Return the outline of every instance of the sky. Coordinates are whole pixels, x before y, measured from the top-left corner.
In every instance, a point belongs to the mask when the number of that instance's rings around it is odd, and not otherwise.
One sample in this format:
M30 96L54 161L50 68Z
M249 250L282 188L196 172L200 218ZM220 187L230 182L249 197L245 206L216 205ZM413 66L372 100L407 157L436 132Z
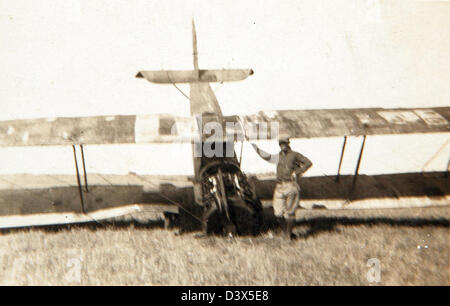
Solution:
M298 0L242 1L156 1L130 0L124 1L88 0L0 0L0 120L28 118L165 113L189 116L189 102L172 85L156 85L134 77L139 70L193 69L191 26L192 17L196 23L200 69L251 68L256 72L245 81L212 85L225 115L255 113L262 110L380 107L386 108L448 106L450 99L450 1L399 1L353 0L321 1ZM70 150L55 147L49 156L47 148L14 148L0 151L1 159L9 161L9 171L41 170L32 159L41 152L53 172L70 172L74 164L63 161L59 167L53 157L57 150L64 150L63 156L70 156ZM114 149L123 165L112 171L141 170L149 166L141 161L150 150L155 158L163 158L171 148L148 148L136 154L136 147L122 146ZM411 164L403 169L418 170L448 140L448 136L422 136L412 141L419 146ZM317 161L322 157L315 152L332 147L333 156L327 169L322 161L313 173L334 172L336 167L334 155L340 153L341 138L302 143L301 147L323 149L309 149ZM401 140L387 137L380 140L388 154L395 152L401 157L412 139L406 137ZM91 151L97 150L90 169L99 172L106 171L100 156L110 156L106 149L92 147ZM428 165L440 170L448 160L449 149L444 148L441 155ZM186 151L187 159L172 167L174 172L191 172L190 152ZM380 165L362 171L390 171L401 167L396 163L388 170L380 170ZM256 161L246 163L250 167L273 167ZM172 173L166 168L150 168L146 171ZM30 163L13 161L18 154ZM353 156L346 171L351 173L354 163ZM366 154L377 156L377 151L368 149ZM247 158L256 159L246 148ZM356 154L359 148L359 140L355 140ZM174 147L173 154L184 152ZM181 89L187 93L189 89L181 84ZM374 148L381 146L371 142Z
M450 98L450 2L380 1L298 1L158 1L130 0L125 1L81 0L56 1L0 0L0 99L1 107L0 120L38 117L162 113L189 114L188 102L172 85L155 85L134 77L138 70L192 69L191 18L195 19L197 30L200 68L252 68L256 73L245 81L212 85L225 114L255 113L261 110L327 108L447 106Z

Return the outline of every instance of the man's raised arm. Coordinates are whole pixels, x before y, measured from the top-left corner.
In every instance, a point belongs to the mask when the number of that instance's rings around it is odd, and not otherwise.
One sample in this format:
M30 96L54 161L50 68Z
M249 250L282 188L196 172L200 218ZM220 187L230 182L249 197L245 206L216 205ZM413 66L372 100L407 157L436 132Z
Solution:
M269 162L269 163L276 164L278 160L279 157L278 154L271 154L260 149L256 144L252 143L251 144L252 146L258 155L263 159Z

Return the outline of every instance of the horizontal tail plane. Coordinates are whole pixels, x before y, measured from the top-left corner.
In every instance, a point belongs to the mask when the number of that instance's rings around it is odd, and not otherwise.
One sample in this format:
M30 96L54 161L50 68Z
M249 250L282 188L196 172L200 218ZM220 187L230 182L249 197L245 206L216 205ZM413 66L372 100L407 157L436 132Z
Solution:
M232 69L210 70L205 70L199 69L197 45L197 38L194 21L192 19L192 32L193 56L194 70L174 71L139 71L136 76L138 78L144 78L149 81L155 83L163 84L186 83L196 83L203 82L207 83L214 82L230 82L243 80L254 73L252 69Z
M141 71L137 73L136 78L144 78L150 82L163 84L184 83L193 83L204 82L208 83L213 82L230 82L243 80L254 73L252 69L223 69L221 70L197 70L163 71L165 70L157 71Z
M137 78L143 78L153 83L164 84L171 84L184 83L190 84L190 94L188 98L190 102L190 110L191 116L198 116L207 113L216 115L222 118L222 111L213 91L208 83L217 82L221 83L226 82L240 81L245 79L254 73L252 69L217 69L213 70L207 69L199 69L197 45L197 39L194 21L192 21L193 62L194 66L194 70L175 70L167 71L163 70L157 71L139 71L136 75ZM187 97L186 93L182 93Z

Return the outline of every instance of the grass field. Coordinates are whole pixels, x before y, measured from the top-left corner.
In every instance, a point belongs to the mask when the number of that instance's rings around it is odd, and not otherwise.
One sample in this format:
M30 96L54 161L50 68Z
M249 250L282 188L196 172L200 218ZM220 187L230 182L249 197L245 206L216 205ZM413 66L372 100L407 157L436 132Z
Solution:
M215 237L194 238L194 232L179 236L160 227L161 222L151 222L144 224L134 222L104 225L95 224L60 227L9 230L0 232L0 285L7 285L449 285L449 207L430 208L341 211L321 210L301 210L295 230L299 235L298 240L290 241L275 229L270 230L257 237L237 237L233 238ZM378 275L372 273L376 267L367 263L372 257L379 261L379 282L369 282L367 275Z

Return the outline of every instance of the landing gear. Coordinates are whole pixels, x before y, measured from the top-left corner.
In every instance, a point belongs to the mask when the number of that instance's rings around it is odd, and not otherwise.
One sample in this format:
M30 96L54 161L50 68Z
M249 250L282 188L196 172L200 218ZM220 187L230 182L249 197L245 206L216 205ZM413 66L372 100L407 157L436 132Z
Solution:
M178 214L170 212L164 212L164 228L167 230L172 229L177 225L178 221Z
M211 206L205 209L202 219L202 232L205 234L211 234L231 236L240 235L255 235L259 234L263 224L262 210L255 211L243 201L230 201L229 206L229 217L215 206Z

